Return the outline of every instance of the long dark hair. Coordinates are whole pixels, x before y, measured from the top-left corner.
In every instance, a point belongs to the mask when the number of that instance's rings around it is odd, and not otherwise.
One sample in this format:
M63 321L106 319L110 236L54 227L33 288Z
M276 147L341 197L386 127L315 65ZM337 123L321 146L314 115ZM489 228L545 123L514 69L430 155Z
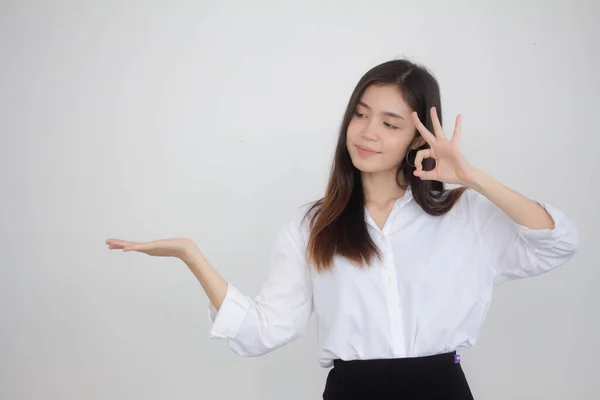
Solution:
M359 101L366 89L372 85L394 85L399 88L407 104L418 114L419 118L430 132L434 133L430 112L431 107L436 107L440 123L442 119L442 111L439 85L431 73L424 67L405 60L393 60L381 64L371 69L360 79L352 93L343 118L336 149L325 196L311 206L305 216L310 218L310 233L307 249L307 257L319 272L330 268L335 255L343 256L358 266L369 265L373 258L381 255L378 248L369 235L365 221L364 194L360 172L353 164L346 146L346 138L348 126ZM423 180L413 175L415 151L410 151L398 167L397 180L398 185L403 185L399 179L402 173L404 180L411 188L414 199L427 214L438 216L448 212L454 205L463 192L464 188L447 190L442 182L430 180ZM434 160L427 159L423 169L432 169ZM429 144L425 143L419 149L429 148ZM421 136L417 135L415 141Z

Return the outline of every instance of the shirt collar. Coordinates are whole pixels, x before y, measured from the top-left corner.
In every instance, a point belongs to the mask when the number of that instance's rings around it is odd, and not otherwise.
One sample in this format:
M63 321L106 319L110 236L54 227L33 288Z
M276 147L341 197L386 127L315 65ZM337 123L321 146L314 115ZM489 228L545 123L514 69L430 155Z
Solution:
M409 186L402 197L400 197L395 201L391 211L384 225L383 229L379 228L368 212L365 206L365 222L381 233L385 235L392 233L394 231L393 226L393 222L400 210L413 199L413 194L410 186Z

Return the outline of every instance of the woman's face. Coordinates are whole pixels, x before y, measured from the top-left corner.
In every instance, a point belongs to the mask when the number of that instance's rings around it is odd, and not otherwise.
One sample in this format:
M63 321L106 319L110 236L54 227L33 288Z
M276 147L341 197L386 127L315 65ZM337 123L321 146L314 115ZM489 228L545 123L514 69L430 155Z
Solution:
M416 129L411 116L412 110L404 100L398 87L393 85L371 85L364 92L356 108L348 126L346 144L352 161L355 167L362 172L376 173L396 170L403 161L407 152L416 135Z

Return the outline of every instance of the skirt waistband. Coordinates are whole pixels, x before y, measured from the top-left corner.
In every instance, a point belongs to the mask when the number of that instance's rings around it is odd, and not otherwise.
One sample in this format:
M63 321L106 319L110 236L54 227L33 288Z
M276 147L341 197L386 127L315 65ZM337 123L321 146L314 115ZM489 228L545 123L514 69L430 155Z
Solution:
M334 367L329 372L323 396L323 400L388 399L433 399L456 400L474 400L461 366L460 359L455 352L419 357L358 360L343 361L334 359Z
M460 355L455 351L452 352L418 357L379 359L353 360L344 360L336 359L333 363L335 368L379 368L379 367L387 369L391 368L396 369L411 368L428 367L440 365L460 364Z

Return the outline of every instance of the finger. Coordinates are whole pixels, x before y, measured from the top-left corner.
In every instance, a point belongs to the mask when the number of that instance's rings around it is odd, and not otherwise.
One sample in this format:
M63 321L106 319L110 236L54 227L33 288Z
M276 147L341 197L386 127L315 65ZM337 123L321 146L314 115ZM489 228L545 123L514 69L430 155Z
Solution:
M117 239L108 239L104 242L109 246L109 249L122 249L128 242L123 240Z
M414 175L418 177L422 180L436 180L437 178L437 174L434 169L433 171L414 170Z
M125 246L123 249L124 252L133 251L144 252L152 250L154 248L154 244L152 242L148 242L142 243L133 242L130 244Z
M430 146L433 146L436 140L435 136L426 128L420 120L417 113L413 111L412 115L414 124L421 135Z
M432 157L432 153L431 149L422 149L424 150L419 150L416 154L414 164L416 169L418 170L422 170L422 162L424 158Z
M120 249L131 248L131 247L136 245L138 243L137 242L121 240L117 239L110 239L105 242L109 245L109 249Z
M434 129L436 136L438 139L447 140L447 138L439 120L436 107L431 107L430 112Z
M461 127L462 118L460 114L459 114L456 119L455 126L453 133L453 135L451 141L456 144L458 144L460 139Z

